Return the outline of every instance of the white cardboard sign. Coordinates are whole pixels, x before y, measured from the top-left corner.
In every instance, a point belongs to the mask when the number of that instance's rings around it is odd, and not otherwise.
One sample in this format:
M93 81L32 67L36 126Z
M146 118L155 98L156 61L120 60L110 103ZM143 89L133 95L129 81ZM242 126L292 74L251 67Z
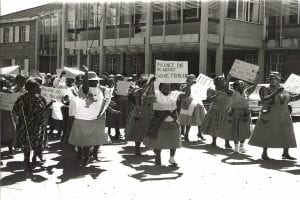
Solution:
M188 62L186 61L168 61L156 60L156 71L155 76L157 81L161 83L181 83L186 81L186 79L188 72Z
M41 86L40 89L41 87L41 95L46 99L47 103L51 102L51 100L55 100L59 102L61 102L62 98L63 97L65 96L67 92L66 88L57 88Z
M130 87L131 86L135 85L135 82L122 81L118 81L116 85L117 85L116 90L116 94L118 95L127 96L128 94L128 90Z
M196 80L196 83L191 86L191 95L196 99L200 99L197 101L204 100L207 98L206 92L207 94L207 89L213 87L214 85L213 79L203 74L199 74L199 75Z
M245 62L241 61L236 59L234 62L232 67L229 73L231 74L231 76L245 81L253 83L256 77L257 73L259 70L259 66Z
M300 76L292 73L289 77L284 84L284 87L286 91L293 93L299 94L300 92Z

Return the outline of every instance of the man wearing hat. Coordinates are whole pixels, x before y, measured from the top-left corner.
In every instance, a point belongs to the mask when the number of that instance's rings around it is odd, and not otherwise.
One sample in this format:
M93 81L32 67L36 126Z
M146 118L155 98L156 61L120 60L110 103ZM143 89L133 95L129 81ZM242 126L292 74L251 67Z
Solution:
M71 129L70 134L68 141L71 144L79 147L79 153L83 151L84 158L82 165L87 165L89 160L89 153L90 147L93 147L93 156L95 160L99 160L97 156L99 146L108 142L108 137L105 133L105 115L100 115L100 113L103 113L104 105L106 101L110 101L110 97L106 97L107 92L105 91L107 88L98 85L100 79L95 72L89 71L84 65L85 74L83 84L80 88L78 96L74 98L71 103L74 119L73 125Z

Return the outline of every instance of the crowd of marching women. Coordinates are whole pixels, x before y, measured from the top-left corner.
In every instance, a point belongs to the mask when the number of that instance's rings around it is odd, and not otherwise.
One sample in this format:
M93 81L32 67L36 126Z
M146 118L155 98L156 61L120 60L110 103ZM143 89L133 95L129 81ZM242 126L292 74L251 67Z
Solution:
M27 170L33 169L37 164L37 159L44 163L43 150L48 147L48 137L60 138L61 142L73 145L76 152L76 159L82 160L82 166L86 165L93 159L98 161L98 150L101 145L112 143L111 139L124 139L135 143L135 155L141 156L140 147L142 143L148 148L153 150L155 155L155 165L161 165L161 151L168 148L170 152L169 164L176 165L175 156L176 150L181 147L182 137L187 143L189 139L189 133L191 126L197 126L199 140L205 140L202 134L211 136L211 146L216 147L217 137L225 140L225 148L232 148L230 141L234 144L233 151L239 153L246 153L244 144L249 138L249 145L257 146L263 148L261 159L268 160L267 148L283 148L282 159L296 159L289 154L289 148L296 148L296 142L292 120L287 106L288 102L300 99L300 95L292 95L284 90L280 85L281 75L277 72L271 72L268 86L260 88L259 94L263 105L257 122L253 130L250 129L251 119L248 97L257 86L258 78L249 86L241 80L235 80L231 88L229 84L232 75L214 77L214 87L207 89L207 101L211 103L207 111L201 100L195 98L198 94L193 94L191 88L197 78L193 75L188 75L185 84L173 84L161 83L155 87L155 77L149 78L142 75L134 75L126 79L127 82L133 82L124 96L115 92L119 81L125 81L123 75L112 75L106 74L100 77L94 72L90 71L84 66L83 73L71 78L64 71L55 77L49 73L42 77L34 77L26 78L20 75L14 76L1 76L0 89L2 93L18 93L19 96L15 102L11 111L1 110L1 144L9 147L9 152L13 155L13 149L20 150L24 153L24 165ZM65 88L66 92L61 100L53 99L47 102L41 92L41 86L52 88ZM110 130L114 129L114 135Z

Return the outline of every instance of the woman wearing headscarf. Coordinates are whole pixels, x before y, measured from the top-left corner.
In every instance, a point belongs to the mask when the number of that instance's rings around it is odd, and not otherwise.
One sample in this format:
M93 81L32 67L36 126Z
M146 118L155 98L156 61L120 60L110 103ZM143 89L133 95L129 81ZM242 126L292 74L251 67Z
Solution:
M203 134L207 134L212 136L212 141L211 146L216 147L217 133L220 127L221 122L224 118L226 113L230 107L230 101L225 91L225 80L224 76L217 76L214 79L215 90L210 88L207 91L207 100L211 102L209 109L204 119L203 125L202 126L202 130ZM229 143L229 140L225 140L225 148L232 148Z
M92 154L95 160L98 160L98 150L100 146L108 142L108 137L105 133L105 116L103 112L106 101L110 101L110 97L106 96L107 92L105 87L99 85L99 81L100 79L95 72L88 72L87 67L84 67L85 73L83 84L80 89L78 96L74 98L70 104L74 108L70 109L74 112L74 121L70 133L68 141L71 144L78 147L78 153L83 152L84 158L82 164L84 166L88 164L89 158L89 153L91 146L93 149Z
M147 86L147 80L145 77L144 79L138 80L138 86L134 88L131 88L128 93L129 95L129 99L133 105L133 109L131 111L129 115L129 118L126 124L125 131L125 139L128 141L134 141L135 143L135 155L141 155L140 148L141 142L144 140L145 134L149 125L151 117L152 117L153 113L152 103L150 102L144 102L142 101L142 97L144 93Z
M183 91L189 96L186 98L181 100L181 108L179 117L179 121L181 126L181 134L184 135L185 141L189 142L189 133L191 126L198 126L198 132L197 136L204 141L204 137L202 135L201 130L201 126L203 122L206 112L205 108L201 100L198 103L198 101L194 99L193 95L191 95L191 87L195 82L195 76L190 74L187 78L187 83L183 86L182 91Z
M261 88L259 92L260 97L262 102L263 102L261 111L257 122L252 135L249 140L249 144L254 146L263 147L263 152L261 158L265 160L271 159L268 157L267 150L269 148L283 148L283 152L282 157L284 159L295 160L295 158L289 155L289 148L297 148L296 141L294 131L293 124L290 113L288 107L288 103L291 101L295 101L300 99L300 94L296 95L292 95L287 92L280 86L281 74L277 72L271 72L269 82L269 86Z
M145 146L154 149L155 155L155 164L159 166L161 163L161 149L170 149L170 156L169 163L172 165L177 165L177 164L174 158L175 157L176 149L181 147L181 140L180 136L179 125L177 122L177 100L185 98L188 96L184 92L178 91L171 91L171 85L166 83L160 83L159 90L154 90L154 78L151 81L151 87L146 91L146 95L154 100L153 107L154 113L151 119L150 123L144 142Z
M20 146L24 154L24 160L27 170L30 170L35 167L36 163L36 158L37 156L41 157L42 146L43 140L43 136L45 129L45 112L47 107L45 98L43 98L40 94L41 91L39 85L36 80L32 79L25 82L25 88L27 92L19 97L15 103L12 111L16 126L17 136L18 141L17 142ZM32 167L30 161L30 150L33 150L34 152L32 159Z
M226 84L226 88L225 90L231 102L230 110L226 114L225 118L222 121L220 128L218 132L218 136L226 140L234 141L235 146L234 148L234 152L245 153L244 143L246 139L250 138L251 132L250 128L251 120L249 105L249 100L248 98L255 89L258 83L259 73L257 73L256 78L252 86L246 88L245 82L241 80L236 80L233 84L233 91L229 87L229 81L232 75L228 74Z

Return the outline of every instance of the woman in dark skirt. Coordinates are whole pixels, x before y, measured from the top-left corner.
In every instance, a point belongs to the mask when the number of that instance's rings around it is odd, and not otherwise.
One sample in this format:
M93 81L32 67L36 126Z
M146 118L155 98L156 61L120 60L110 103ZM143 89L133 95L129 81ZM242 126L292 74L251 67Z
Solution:
M135 143L135 155L141 155L140 148L141 142L144 140L145 134L149 125L151 117L152 117L153 113L152 103L146 102L142 102L142 96L144 93L146 86L147 79L143 79L143 80L138 81L140 87L130 89L129 94L129 98L132 102L133 106L134 105L132 110L129 115L129 118L126 124L125 131L125 139L128 141L134 141Z
M291 101L295 101L300 99L300 94L296 95L291 95L287 92L280 85L281 75L277 72L272 72L270 75L270 85L267 87L262 87L259 92L263 104L261 112L253 132L252 136L250 137L249 144L254 146L263 147L262 159L265 160L271 159L268 157L267 150L269 148L283 148L283 152L282 157L284 159L295 160L295 158L289 155L289 148L297 148L293 124L288 107L288 103Z
M19 144L21 148L24 153L24 160L27 170L30 170L35 167L36 163L36 158L38 155L41 159L41 153L43 141L43 136L45 129L45 112L47 107L46 100L40 95L40 88L38 83L34 80L28 80L25 85L27 92L19 97L15 103L12 111L14 119L16 124L17 138L18 139L17 144ZM30 150L33 150L34 152L32 160L32 167L30 161Z
M153 107L154 113L151 119L150 124L144 142L145 146L153 149L156 155L155 160L155 165L161 165L161 149L170 149L170 156L169 163L172 165L177 165L177 164L174 158L176 151L176 149L181 147L181 142L179 126L177 122L177 107L176 103L178 99L186 98L186 94L182 92L176 91L171 91L171 87L170 84L161 83L159 86L159 91L154 91L154 78L151 81L151 86L148 92L146 92L147 96L154 99Z

